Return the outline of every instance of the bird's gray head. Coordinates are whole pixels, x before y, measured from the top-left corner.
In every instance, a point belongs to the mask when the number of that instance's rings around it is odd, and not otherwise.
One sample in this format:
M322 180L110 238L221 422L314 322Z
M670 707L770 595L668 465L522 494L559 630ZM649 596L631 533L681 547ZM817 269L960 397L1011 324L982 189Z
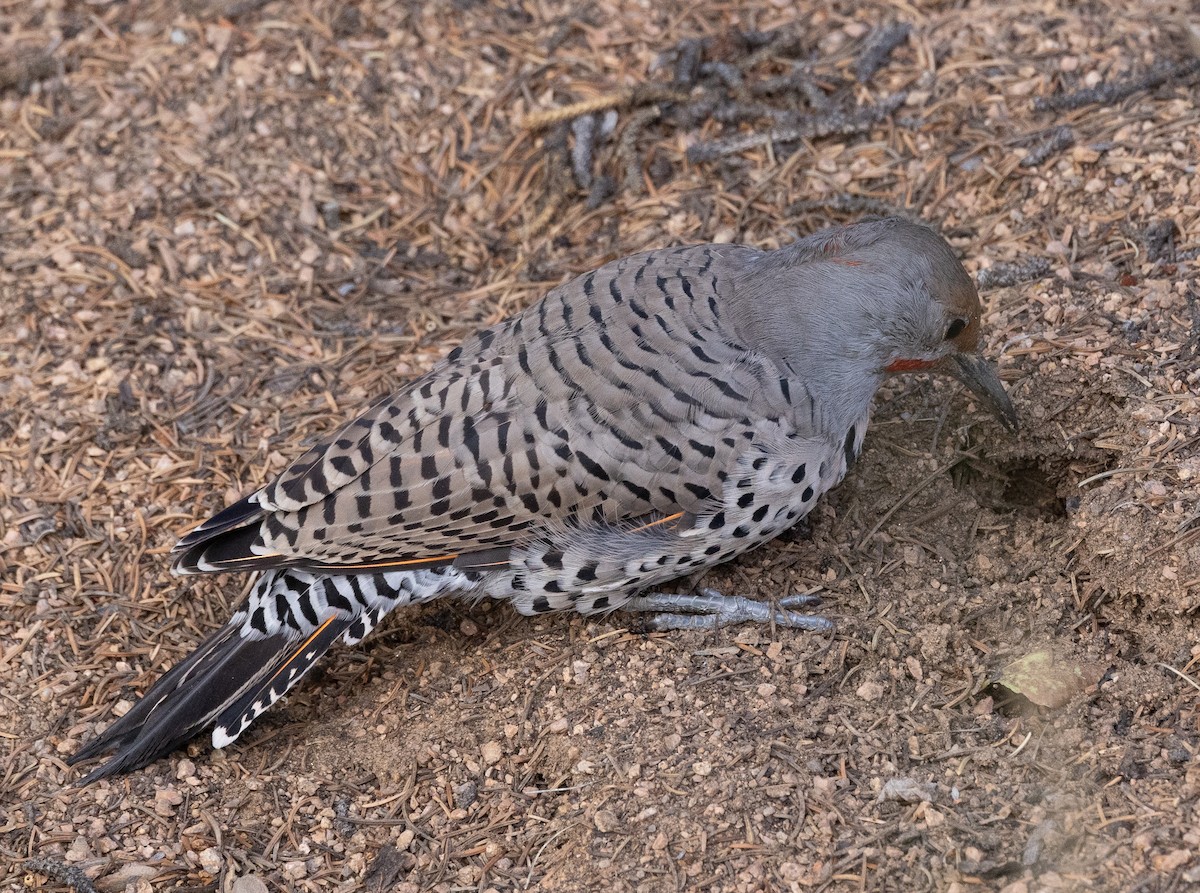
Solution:
M976 288L945 239L928 228L900 218L888 218L822 231L779 250L762 255L736 284L735 310L750 346L766 353L782 367L824 392L824 400L864 411L880 382L886 375L922 371L950 374L972 389L1007 428L1016 430L1016 414L992 364L981 357L981 305Z

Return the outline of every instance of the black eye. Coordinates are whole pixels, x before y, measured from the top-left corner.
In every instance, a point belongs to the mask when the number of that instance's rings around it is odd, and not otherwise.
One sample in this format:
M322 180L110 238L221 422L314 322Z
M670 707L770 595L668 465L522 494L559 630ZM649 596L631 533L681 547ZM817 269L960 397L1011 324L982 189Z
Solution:
M945 337L946 340L950 340L958 336L967 326L967 322L962 319L955 319L950 324L946 332Z

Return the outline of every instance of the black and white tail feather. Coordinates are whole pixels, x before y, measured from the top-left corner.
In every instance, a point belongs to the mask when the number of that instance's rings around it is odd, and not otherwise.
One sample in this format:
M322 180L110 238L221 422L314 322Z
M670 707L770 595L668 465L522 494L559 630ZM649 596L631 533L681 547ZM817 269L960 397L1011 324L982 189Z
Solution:
M232 742L295 685L338 639L352 646L367 636L393 607L425 600L455 584L436 571L394 572L371 575L321 576L293 569L264 571L237 612L190 655L157 680L144 697L68 760L69 765L113 752L109 759L78 782L83 785L146 765L181 746L211 725L213 747L222 748Z

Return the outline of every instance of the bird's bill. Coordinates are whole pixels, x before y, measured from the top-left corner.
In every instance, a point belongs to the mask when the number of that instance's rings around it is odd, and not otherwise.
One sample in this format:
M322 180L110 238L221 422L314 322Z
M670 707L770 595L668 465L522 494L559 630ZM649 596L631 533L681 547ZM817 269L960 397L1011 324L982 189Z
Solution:
M977 354L965 353L955 353L940 364L941 370L957 379L982 401L987 408L994 414L1004 427L1013 432L1018 430L1018 419L1016 411L1000 380L996 366Z

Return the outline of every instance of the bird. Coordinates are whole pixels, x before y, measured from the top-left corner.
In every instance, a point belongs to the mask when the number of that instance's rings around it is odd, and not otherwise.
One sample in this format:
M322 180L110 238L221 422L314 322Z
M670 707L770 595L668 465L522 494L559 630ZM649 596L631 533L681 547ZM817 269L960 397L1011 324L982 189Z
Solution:
M441 361L312 447L275 478L183 536L172 551L175 575L256 572L257 578L229 620L156 681L135 705L72 755L71 764L109 755L80 785L149 765L210 728L213 747L226 747L294 686L333 644L358 644L395 608L443 598L505 600L526 616L568 610L590 615L621 609L648 612L650 629L706 629L734 622L762 622L821 632L832 628L828 619L799 611L813 600L801 594L771 604L712 590L664 594L657 587L735 557L793 527L847 472L862 448L874 394L890 376L924 371L955 376L1008 430L1017 431L1017 414L993 363L982 355L981 302L973 281L944 237L922 224L892 216L826 229L772 251L726 243L657 249L615 260L555 288L529 308L469 337Z

